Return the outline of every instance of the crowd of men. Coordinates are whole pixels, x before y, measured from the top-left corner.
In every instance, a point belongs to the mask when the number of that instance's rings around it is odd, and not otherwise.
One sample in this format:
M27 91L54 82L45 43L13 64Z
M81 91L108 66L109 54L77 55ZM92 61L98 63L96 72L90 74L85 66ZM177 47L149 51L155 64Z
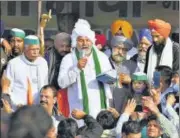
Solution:
M27 35L22 29L16 28L12 28L8 38L2 38L5 26L2 20L0 21L1 29L1 66L0 70L1 82L1 137L6 138L180 138L179 113L179 45L179 29L171 35L172 31L171 24L160 19L155 19L147 21L147 28L142 28L139 32L139 40L136 46L132 40L133 32L133 27L128 21L121 19L116 20L112 22L111 27L112 37L108 44L105 35L96 33L92 29L88 21L83 19L78 19L74 26L71 35L65 32L61 32L56 35L54 39L49 38L45 39L44 51L44 55L40 54L42 43L37 35ZM115 71L116 76L114 81L107 81L107 77L103 82L96 77L111 71Z

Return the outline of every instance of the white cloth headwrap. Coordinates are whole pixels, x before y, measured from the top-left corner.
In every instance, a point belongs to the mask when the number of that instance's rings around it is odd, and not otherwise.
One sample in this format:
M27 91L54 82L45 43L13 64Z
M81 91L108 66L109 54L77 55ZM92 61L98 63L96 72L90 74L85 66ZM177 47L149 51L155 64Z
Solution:
M95 32L91 30L91 27L89 23L87 23L89 22L83 19L78 19L78 20L75 24L74 28L72 32L71 38L72 42L72 46L73 48L76 47L77 42L77 38L80 36L84 36L88 37L92 42L94 46L95 43L95 39L96 41L95 36Z
M172 68L173 58L173 51L172 49L173 45L169 37L166 41L166 44L162 52L161 58L160 60L160 64L158 65L165 65L170 67L171 68ZM148 68L147 73L150 84L151 82L153 77L153 73L155 70L157 62L157 55L154 51L153 46L152 46L149 53L149 57Z

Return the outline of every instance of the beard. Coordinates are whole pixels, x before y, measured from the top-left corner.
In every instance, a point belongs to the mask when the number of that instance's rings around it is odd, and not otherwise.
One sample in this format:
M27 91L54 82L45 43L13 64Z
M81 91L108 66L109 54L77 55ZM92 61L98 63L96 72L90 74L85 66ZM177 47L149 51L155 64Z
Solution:
M145 63L146 57L146 52L144 51L139 51L138 58L138 60L144 63Z
M164 43L165 39L163 42L159 43L157 43L153 42L153 44L154 50L157 55L161 54L164 48Z
M90 55L92 51L92 47L88 47L90 48L82 49L78 49L78 50L80 54L81 59L82 58Z
M12 53L14 56L18 56L22 54L22 51L21 50L16 48L17 49L13 48L12 51Z
M69 53L69 52L64 51L60 53L59 52L60 56L64 57L65 55Z
M91 55L89 54L92 52L92 48L88 48L90 49L85 50L85 56Z
M123 61L127 59L125 57L118 54L116 55L112 55L112 59L116 62L115 63L119 64L123 62Z

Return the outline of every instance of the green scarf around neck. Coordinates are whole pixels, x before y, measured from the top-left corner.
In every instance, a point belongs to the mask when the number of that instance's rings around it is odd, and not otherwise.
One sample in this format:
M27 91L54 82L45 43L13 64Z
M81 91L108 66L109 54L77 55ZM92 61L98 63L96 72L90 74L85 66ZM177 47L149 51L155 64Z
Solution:
M85 111L88 115L89 111L89 105L88 92L87 94L88 89L86 83L85 77L84 70L81 70L80 75L81 87L83 99L83 107L84 113ZM98 83L100 94L101 109L105 109L107 108L106 99L104 84L100 82L98 82ZM101 72L101 68L97 53L96 52L94 48L92 46L93 61L94 59L95 68L96 76L100 74ZM80 54L78 50L76 48L76 55L78 61L80 58Z

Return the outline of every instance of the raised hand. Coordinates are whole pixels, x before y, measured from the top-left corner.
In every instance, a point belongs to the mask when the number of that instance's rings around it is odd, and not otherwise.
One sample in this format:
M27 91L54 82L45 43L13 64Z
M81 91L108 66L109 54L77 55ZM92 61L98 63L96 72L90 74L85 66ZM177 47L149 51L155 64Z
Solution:
M130 101L129 99L125 108L124 113L129 114L127 115L131 115L134 111L136 107L136 103L135 99L131 99Z
M78 109L74 109L71 114L72 116L73 117L78 120L83 118L86 114L85 112Z
M10 45L6 39L5 38L2 42L2 46L4 47L5 51L6 54L9 55L12 53L12 49Z
M5 72L4 70L1 80L2 93L3 92L4 93L8 93L8 90L10 86L10 82L11 83L9 79L6 77Z
M160 95L161 97L161 91L160 93L159 89L154 89L154 88L150 90L150 93L153 100L156 105L160 104L161 99Z
M152 98L153 97L142 97L142 102L143 106L148 108L150 111L156 115L159 115L160 114L159 110L157 106L154 102Z
M122 72L119 76L119 80L120 84L130 84L131 82L131 78L128 74L124 74Z
M8 101L4 99L1 99L3 104L3 109L6 113L11 114L12 113L12 109Z
M111 107L107 110L109 111L113 114L114 118L118 118L120 116L118 112L115 108L111 108Z
M166 103L172 106L175 104L176 100L174 94L169 94L171 95L168 95Z

